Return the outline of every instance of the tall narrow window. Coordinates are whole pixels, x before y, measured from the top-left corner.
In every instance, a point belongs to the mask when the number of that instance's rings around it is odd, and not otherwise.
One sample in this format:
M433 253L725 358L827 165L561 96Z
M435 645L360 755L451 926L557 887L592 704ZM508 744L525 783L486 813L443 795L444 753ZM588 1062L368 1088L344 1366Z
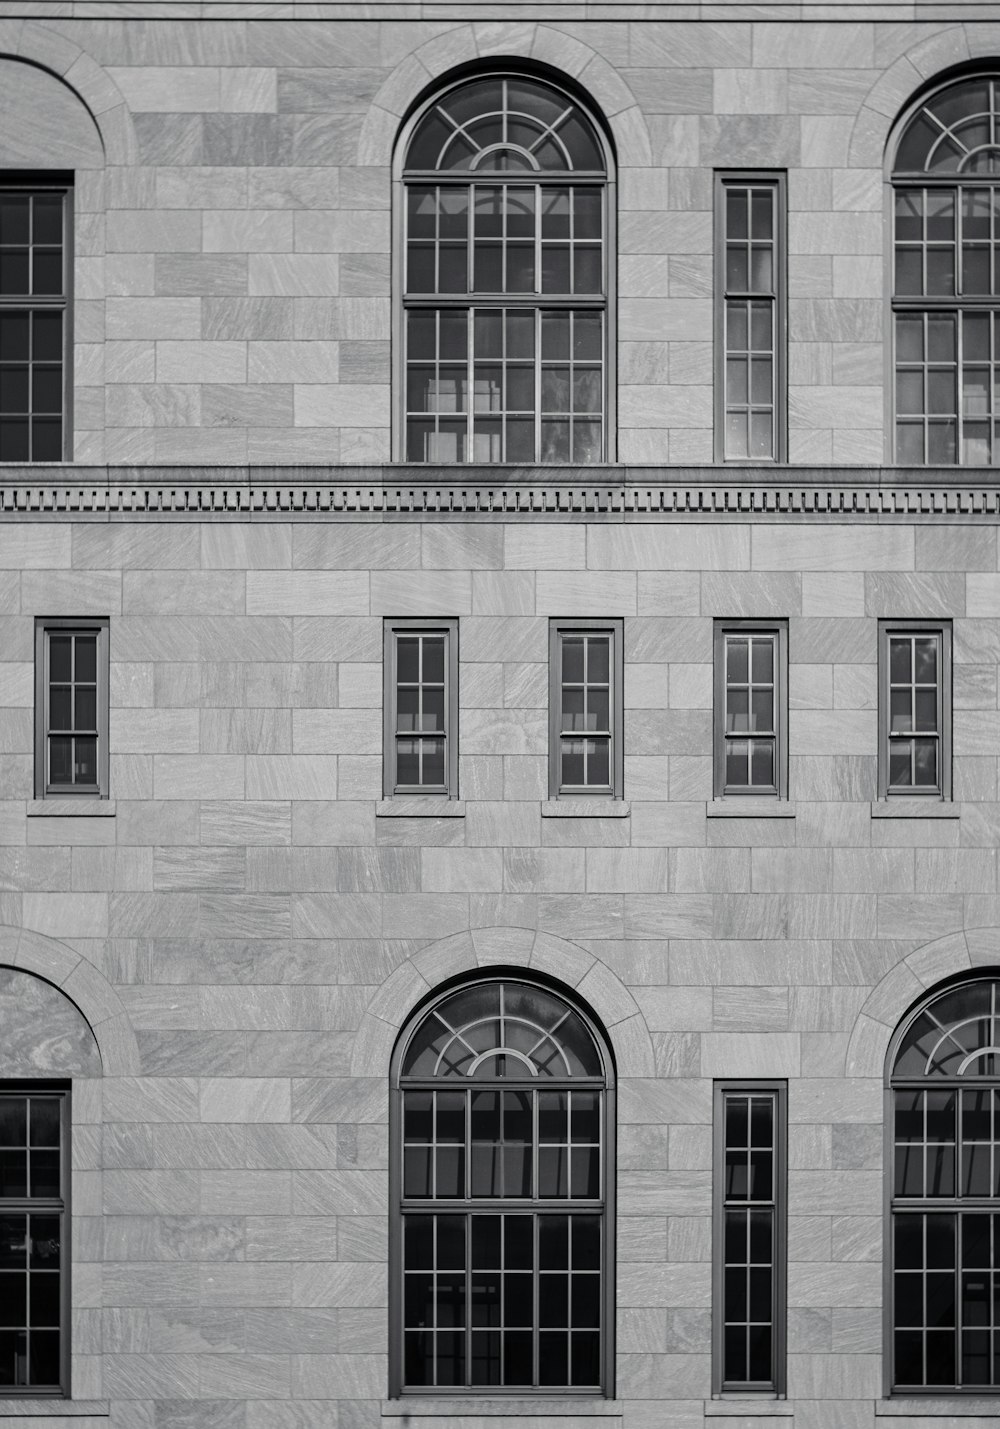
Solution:
M547 82L515 74L492 74L465 81L441 93L420 115L407 144L403 170L405 213L403 454L412 462L596 463L607 459L608 380L607 160L595 125L580 103Z
M785 1260L785 1085L746 1082L715 1085L715 1226L714 1361L713 1386L715 1392L784 1392L785 1359L784 1296Z
M879 627L880 694L879 703L880 742L879 797L898 795L926 795L951 798L951 626L949 622L881 621Z
M623 633L621 620L555 620L550 625L550 797L623 796L622 698Z
M785 459L786 406L784 365L785 299L785 201L784 174L719 174L716 189L716 268L718 372L716 378L716 455L719 460L748 461L780 461Z
M891 1186L892 1324L892 1387L899 1391L993 1392L1000 1388L1000 1035L1000 982L988 976L965 981L925 1000L898 1031L888 1060L893 1118Z
M402 794L431 794L457 797L457 719L458 621L393 620L385 622L384 678L384 790L386 798Z
M0 1088L0 1396L55 1395L67 1392L67 1265L65 1228L68 1175L68 1092L43 1086L20 1089L9 1083Z
M66 448L68 304L70 262L68 221L70 188L64 183L44 187L0 182L0 462L62 461Z
M717 621L715 625L715 736L714 779L716 797L747 795L787 797L787 622L739 621Z
M900 464L1000 465L1000 78L997 73L962 78L939 89L921 104L905 125L896 149L894 172L894 231L895 457Z
M570 1391L597 1395L612 1392L611 1326L613 1318L610 1201L613 1188L610 1067L606 1052L588 1019L556 993L534 983L493 978L446 993L408 1028L397 1049L392 1172L399 1199L392 1228L393 1292L392 1378L394 1392Z
M107 619L38 619L36 627L36 797L107 796L109 759L108 743L109 665Z

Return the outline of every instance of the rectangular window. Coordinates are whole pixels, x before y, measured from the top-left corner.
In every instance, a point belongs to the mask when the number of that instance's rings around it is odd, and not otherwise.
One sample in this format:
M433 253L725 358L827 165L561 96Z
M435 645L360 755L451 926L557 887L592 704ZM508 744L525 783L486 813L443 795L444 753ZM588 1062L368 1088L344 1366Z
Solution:
M70 210L71 187L65 182L15 182L0 183L0 462L62 461L68 449L67 434L69 352Z
M787 798L787 621L717 621L715 625L715 730L714 785L716 798L745 795Z
M431 621L399 620L385 622L384 647L384 796L432 794L458 798L457 704L458 676L458 620Z
M66 1229L68 1174L68 1091L42 1085L20 1089L6 1083L0 1094L0 1365L0 1396L55 1395L68 1393L68 1347L66 1331L68 1302Z
M785 438L785 174L716 174L716 459L730 461L785 461Z
M715 1084L713 1359L713 1392L785 1392L785 1196L786 1084L743 1082Z
M35 790L36 798L78 796L108 798L109 627L107 619L41 619L36 620L36 725Z
M908 620L879 622L879 797L925 795L947 799L951 798L951 622L921 622Z
M555 620L550 623L550 797L623 796L622 719L623 621Z

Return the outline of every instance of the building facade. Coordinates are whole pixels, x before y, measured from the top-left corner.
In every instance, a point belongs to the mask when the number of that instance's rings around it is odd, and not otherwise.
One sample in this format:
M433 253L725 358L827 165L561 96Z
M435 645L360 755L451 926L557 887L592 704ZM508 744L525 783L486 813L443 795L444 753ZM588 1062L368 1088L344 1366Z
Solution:
M12 3L0 22L0 1429L484 1429L498 1419L531 1429L766 1429L872 1429L879 1418L986 1428L1000 1388L1000 563L1000 14L992 4L526 6L369 4Z

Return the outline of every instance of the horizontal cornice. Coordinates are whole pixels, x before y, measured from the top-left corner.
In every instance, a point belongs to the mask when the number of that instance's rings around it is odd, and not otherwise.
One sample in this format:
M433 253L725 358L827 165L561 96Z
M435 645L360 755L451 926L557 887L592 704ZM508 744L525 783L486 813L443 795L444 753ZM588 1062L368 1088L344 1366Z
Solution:
M1000 473L984 469L924 469L877 467L518 467L463 467L310 465L266 466L89 466L68 464L39 467L0 466L0 519L80 518L305 519L327 516L338 519L379 520L435 518L621 521L733 520L980 521L1000 524Z

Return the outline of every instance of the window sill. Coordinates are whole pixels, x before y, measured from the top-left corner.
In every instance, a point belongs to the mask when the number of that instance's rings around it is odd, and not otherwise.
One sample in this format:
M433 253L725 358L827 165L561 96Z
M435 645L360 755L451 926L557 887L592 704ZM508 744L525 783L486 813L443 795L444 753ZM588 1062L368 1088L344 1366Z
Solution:
M112 799L81 797L79 798L54 798L26 801L25 812L27 817L116 817L116 801Z
M871 818L876 819L959 819L961 815L961 805L948 800L942 800L938 798L909 798L902 797L871 802Z
M794 1405L784 1398L779 1399L773 1392L763 1392L758 1395L721 1396L704 1402L704 1413L706 1417L732 1417L736 1418L755 1417L794 1417Z
M568 798L548 800L541 803L541 817L546 818L630 818L630 801L610 798Z
M508 1398L498 1396L490 1398L429 1396L414 1395L404 1398L383 1400L381 1404L381 1418L429 1418L433 1417L460 1418L473 1417L477 1419L487 1417L523 1419L551 1417L622 1417L623 1401L604 1399L598 1396L586 1397L544 1396Z
M34 1398L5 1398L0 1395L0 1419L7 1417L54 1417L65 1418L90 1417L110 1417L110 1400L89 1401L83 1400L76 1401L50 1396Z
M376 806L376 818L464 818L466 811L465 802L461 800L453 800L440 796L403 796L379 801Z
M957 1395L938 1395L930 1394L926 1396L915 1396L892 1398L875 1401L875 1417L965 1417L972 1418L996 1416L1000 1402L997 1398Z
M711 818L765 818L794 819L796 815L796 804L787 800L732 796L706 802L706 817Z

